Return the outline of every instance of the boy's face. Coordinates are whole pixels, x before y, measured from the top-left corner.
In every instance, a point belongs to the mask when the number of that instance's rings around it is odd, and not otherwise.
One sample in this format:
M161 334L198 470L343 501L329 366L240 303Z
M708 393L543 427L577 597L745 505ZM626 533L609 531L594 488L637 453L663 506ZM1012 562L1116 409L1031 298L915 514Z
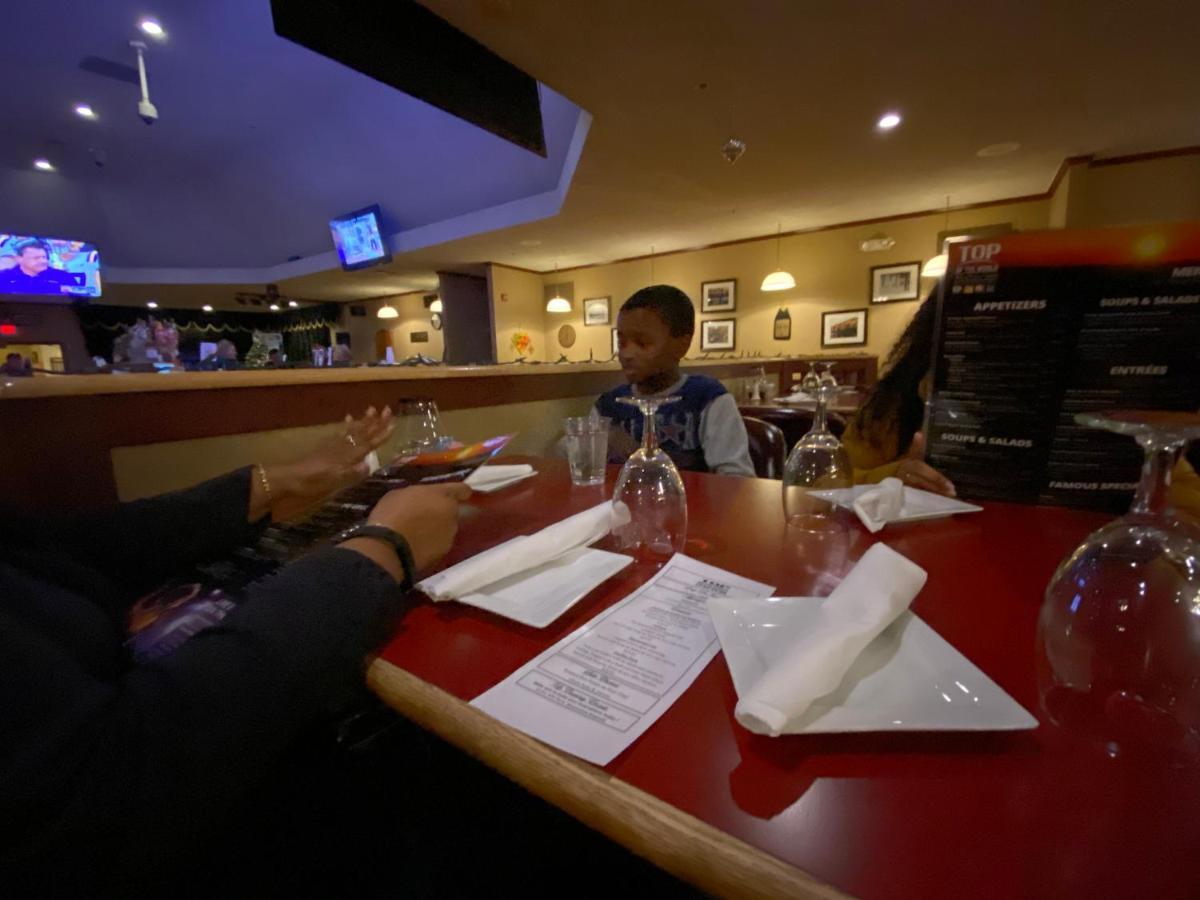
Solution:
M656 376L675 371L690 345L692 335L672 336L667 325L657 312L648 309L640 308L620 311L617 320L618 344L618 358L627 381L639 385L654 381Z

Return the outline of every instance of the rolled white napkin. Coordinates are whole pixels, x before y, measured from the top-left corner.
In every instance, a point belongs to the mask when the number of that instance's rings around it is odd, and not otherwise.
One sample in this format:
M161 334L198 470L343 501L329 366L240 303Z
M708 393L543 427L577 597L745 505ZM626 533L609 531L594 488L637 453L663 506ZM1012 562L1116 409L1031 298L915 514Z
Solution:
M861 494L854 502L854 509L861 522L872 533L877 533L890 521L899 516L903 508L904 496L904 485L898 478L890 477L882 480L878 486Z
M479 467L466 479L466 483L473 487L508 481L528 476L534 472L533 466L526 464L518 465L487 465Z
M823 603L818 624L797 638L779 663L769 669L739 701L734 712L739 723L752 732L779 736L788 723L804 714L813 701L835 690L856 658L874 638L907 609L926 581L927 572L884 544L874 544Z
M415 586L436 601L451 600L475 592L492 583L543 564L571 550L589 545L606 536L615 525L624 524L609 500L590 509L549 526L534 534L516 538L461 562L423 580Z

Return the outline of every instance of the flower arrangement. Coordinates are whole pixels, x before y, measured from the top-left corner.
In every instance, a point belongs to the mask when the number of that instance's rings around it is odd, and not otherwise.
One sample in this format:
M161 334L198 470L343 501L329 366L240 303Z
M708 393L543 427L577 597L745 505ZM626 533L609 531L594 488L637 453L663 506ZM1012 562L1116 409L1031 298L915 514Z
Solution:
M517 330L511 337L510 342L511 346L518 356L527 357L533 354L534 348L532 338L529 333L523 330Z

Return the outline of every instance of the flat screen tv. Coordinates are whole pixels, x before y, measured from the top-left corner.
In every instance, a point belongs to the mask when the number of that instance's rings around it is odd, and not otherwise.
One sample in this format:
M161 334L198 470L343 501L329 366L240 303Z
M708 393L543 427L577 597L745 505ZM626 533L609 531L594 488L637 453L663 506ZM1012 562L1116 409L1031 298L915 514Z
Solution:
M0 294L37 295L50 295L86 298L95 298L101 295L100 257L94 245L83 241L4 233L0 233Z
M329 224L342 268L346 270L354 270L389 261L391 257L380 228L380 210L378 204L334 218Z

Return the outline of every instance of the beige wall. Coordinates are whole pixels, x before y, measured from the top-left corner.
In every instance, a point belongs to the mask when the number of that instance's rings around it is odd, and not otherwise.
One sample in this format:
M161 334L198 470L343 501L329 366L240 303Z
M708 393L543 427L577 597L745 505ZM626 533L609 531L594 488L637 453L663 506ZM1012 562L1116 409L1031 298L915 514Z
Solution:
M523 270L513 269L493 263L489 268L489 281L493 307L497 363L512 361L519 355L512 347L511 339L518 330L529 332L534 345L532 359L544 361L557 359L559 352L557 342L549 348L547 329L548 320L560 318L544 312L543 277Z
M1066 226L1074 228L1113 225L1129 225L1200 219L1200 153L1151 159L1116 165L1089 165L1073 167L1069 196Z
M869 271L872 266L926 260L936 252L938 233L947 227L944 213L902 219L876 225L842 228L783 237L780 247L780 264L796 278L795 290L764 294L759 288L763 277L776 267L776 241L756 240L715 248L664 255L654 260L654 281L674 285L685 291L697 307L698 320L731 316L700 313L701 282L736 278L736 352L762 353L766 355L863 352L884 356L918 307L917 301L869 305ZM574 282L575 308L570 314L547 314L551 359L564 352L573 360L586 360L590 348L598 358L608 358L611 344L610 327L583 325L582 300L605 295L612 296L612 326L621 303L633 292L649 283L649 260L640 260L565 271L543 279ZM949 213L949 229L1007 223L1022 231L1048 227L1049 200L1040 200ZM821 348L821 312L869 307L866 347ZM792 320L791 340L774 341L773 323L778 308L787 307ZM859 249L860 241L884 233L897 241L889 251L865 253ZM579 339L573 348L562 352L555 338L558 326L568 321L575 327ZM689 355L700 353L699 326ZM922 293L932 288L932 282L922 281Z
M375 299L353 304L365 307L368 315L360 317L350 316L349 304L343 309L338 330L350 332L353 360L357 363L376 362L375 333L382 328L389 332L397 363L417 353L439 360L443 357L443 332L431 326L431 314L424 306L423 298L428 292L416 292ZM394 319L379 319L376 312L386 304L391 305L400 315ZM429 337L428 343L412 343L411 333L425 331Z

